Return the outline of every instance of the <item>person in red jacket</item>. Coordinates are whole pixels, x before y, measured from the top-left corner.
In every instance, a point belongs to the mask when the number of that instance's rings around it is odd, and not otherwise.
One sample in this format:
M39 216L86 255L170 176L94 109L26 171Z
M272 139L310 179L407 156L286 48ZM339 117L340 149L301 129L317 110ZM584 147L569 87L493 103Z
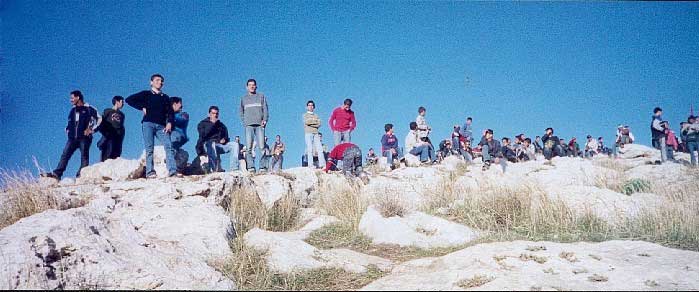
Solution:
M342 143L346 143L351 142L351 132L356 128L356 122L354 113L351 109L352 103L352 99L345 99L342 106L335 109L332 113L329 120L329 125L334 135L334 141L336 146Z
M342 160L342 172L348 176L359 176L362 172L362 154L360 148L354 144L350 143L343 143L334 147L330 153L325 168L323 169L326 173L332 170L339 170L337 167L338 162Z

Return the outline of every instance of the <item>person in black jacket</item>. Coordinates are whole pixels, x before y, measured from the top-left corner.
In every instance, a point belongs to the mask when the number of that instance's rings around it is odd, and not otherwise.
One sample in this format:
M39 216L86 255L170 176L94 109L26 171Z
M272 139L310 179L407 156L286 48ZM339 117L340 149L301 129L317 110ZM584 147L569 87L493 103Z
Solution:
M479 144L482 150L482 156L484 164L481 170L485 171L490 168L491 163L500 164L504 173L506 169L506 161L503 156L502 148L498 140L493 138L493 129L487 129Z
M70 93L70 101L73 106L70 111L68 117L68 123L65 130L67 135L68 140L65 146L58 165L56 169L49 173L40 174L45 177L51 177L60 180L65 170L70 159L76 150L80 149L81 157L81 165L75 177L79 177L81 169L89 165L89 151L92 141L92 135L101 122L101 118L97 110L93 107L85 103L83 95L78 89Z
M154 138L156 137L163 144L165 151L168 176L183 176L177 172L174 158L175 154L171 142L170 134L173 128L174 120L174 115L169 96L165 94L161 91L165 79L159 74L153 74L150 79L151 89L139 92L126 98L126 103L134 108L143 112L142 127L146 157L146 178L157 178L153 165Z
M555 156L565 156L564 152L565 152L564 148L560 145L560 141L558 137L554 135L554 131L551 127L547 128L543 137L542 138L542 142L544 143L543 148L543 152L545 159L550 160Z
M197 142L196 149L199 156L207 155L209 162L207 172L214 172L223 171L221 165L220 154L231 152L231 166L235 164L239 150L238 143L229 143L229 139L227 127L219 120L219 109L216 105L209 108L209 116L200 122L197 127L199 138Z
M104 110L102 122L99 127L99 130L102 134L102 138L98 141L97 146L101 151L101 161L103 162L108 159L115 159L121 156L123 140L125 135L125 130L124 125L125 115L121 110L124 104L124 98L121 96L114 96L112 100L113 107Z

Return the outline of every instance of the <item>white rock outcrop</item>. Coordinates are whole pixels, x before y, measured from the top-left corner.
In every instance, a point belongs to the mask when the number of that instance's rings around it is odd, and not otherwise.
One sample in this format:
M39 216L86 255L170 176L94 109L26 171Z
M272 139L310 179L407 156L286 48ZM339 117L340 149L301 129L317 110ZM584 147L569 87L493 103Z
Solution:
M421 212L411 212L402 217L395 216L388 218L384 218L375 206L370 206L364 214L360 222L359 227L360 232L370 238L374 244L386 244L404 246L402 247L411 246L425 249L457 246L465 244L478 238L477 232L465 226L440 218L428 215Z
M699 253L666 248L655 244L635 241L612 241L600 243L577 243L567 244L561 243L516 241L476 245L438 258L427 258L410 261L395 267L390 274L362 288L367 291L376 290L458 290L466 289L486 290L694 290L699 288Z

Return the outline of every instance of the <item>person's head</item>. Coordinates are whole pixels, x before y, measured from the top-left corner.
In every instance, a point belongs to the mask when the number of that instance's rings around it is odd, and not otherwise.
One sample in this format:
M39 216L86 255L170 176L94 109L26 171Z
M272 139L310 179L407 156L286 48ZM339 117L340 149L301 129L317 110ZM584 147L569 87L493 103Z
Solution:
M458 133L460 130L460 126L458 125L454 125L453 130L453 131Z
M485 133L485 137L487 140L491 140L493 137L493 130L491 129L486 129Z
M216 106L210 106L209 109L208 113L210 121L211 120L217 120L219 116L219 108Z
M415 131L417 128L417 123L415 122L410 122L409 126L410 128L410 130Z
M525 146L529 146L531 143L532 142L530 138L525 138L523 142L523 143Z
M472 123L472 119L471 117L467 117L466 122L467 125L471 125Z
M124 102L124 98L121 96L114 96L112 99L112 104L118 109L119 109L123 108Z
M540 136L536 136L535 139L535 141L540 141L541 139L541 137Z
M502 141L503 145L509 145L510 141L510 139L506 137L502 138Z
M73 90L75 91L70 92L70 101L72 105L79 105L84 103L84 98L82 93L78 90Z
M343 108L345 110L350 110L353 103L354 102L350 99L348 98L343 101L342 109Z
M598 141L600 142L603 141L603 137L599 136L601 137L598 137Z
M566 144L566 140L562 138L560 140L559 138L560 144L564 144L565 145Z
M255 94L256 92L257 87L256 80L254 79L248 79L246 83L246 88L249 94Z
M151 88L157 90L155 91L160 91L164 85L164 78L161 74L155 73L157 74L153 74L150 78L150 82Z
M369 148L368 153L371 154L369 155L374 154L374 149L373 148Z
M696 121L696 117L694 116L689 116L687 122L691 124L695 123Z
M550 127L546 129L545 132L547 135L552 135L554 132L553 128Z
M389 123L387 124L385 124L384 128L386 133L388 134L392 134L393 132L393 125Z
M307 107L307 111L312 112L313 112L315 108L315 104L313 100L309 100L306 105Z
M448 139L444 140L445 144L444 142L445 147L450 148L452 148L452 145L450 140Z
M240 136L235 136L234 140L238 143L240 142Z
M426 113L426 108L422 106L421 105L418 109L418 114L424 116Z
M588 141L590 141L594 138L590 135L587 136Z
M280 135L276 135L275 138L275 139L277 142L281 141L281 139Z
M572 137L571 140L571 142L576 142L577 140L577 138L576 137Z
M654 108L653 112L655 116L661 116L662 114L662 109L659 107L655 107L657 108Z
M174 112L178 112L182 110L182 100L180 97L172 96L170 100L172 108Z

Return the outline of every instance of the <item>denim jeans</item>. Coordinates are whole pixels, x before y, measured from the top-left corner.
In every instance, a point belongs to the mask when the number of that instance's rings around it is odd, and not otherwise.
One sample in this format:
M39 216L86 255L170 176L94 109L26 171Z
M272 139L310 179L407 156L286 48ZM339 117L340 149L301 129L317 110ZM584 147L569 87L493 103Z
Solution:
M489 145L487 145L487 144L482 146L482 154L483 162L489 161L490 162L494 162L494 158L490 155L489 150ZM506 159L504 157L499 159L499 163L501 166L504 173L506 171L507 163Z
M267 164L263 163L264 156L262 154L262 149L264 149L264 144L265 129L261 126L245 126L245 138L247 150L245 158L246 162L246 167L248 170L255 169L255 164L253 156L253 140L256 139L257 143L257 148L260 149L260 169L267 169Z
M694 153L697 151L699 151L699 142L695 142L687 142L687 147L690 155L691 161L691 165L693 166L697 166L697 154Z
M109 138L104 136L99 140L102 144L101 153L101 161L103 162L109 159L115 159L121 156L122 150L123 140L124 136L117 136Z
M341 132L335 131L333 131L335 146L340 145L338 144L344 143L351 142L351 131L349 130Z
M279 172L283 167L283 154L279 154L281 155L272 156L271 161L270 171L275 172Z
M408 152L413 155L419 156L421 162L426 162L429 160L435 160L435 156L433 148L426 144L418 146L417 146Z
M385 151L384 150L383 156L387 157L387 161L389 165L393 165L393 159L395 158L399 159L399 160L403 158L403 154L401 149L402 148L398 147L396 149L396 154L394 155L392 151L390 149Z
M217 171L222 170L220 156L220 154L225 153L231 153L230 162L230 169L231 171L239 169L239 162L237 153L239 153L239 147L238 143L232 142L233 143L221 144L214 142L216 141L205 142L205 147L209 161L208 171Z
M661 161L663 162L667 161L667 157L668 153L666 142L666 137L662 137L660 138L652 141L655 148L660 150L661 156Z
M79 139L70 139L67 141L60 159L59 163L57 167L53 172L56 176L60 179L66 169L68 163L75 151L79 149L81 154L81 164L75 177L79 177L81 169L89 165L89 150L92 140L92 136L87 138Z
M171 141L172 147L176 153L184 144L188 143L188 138L185 137L181 132L172 130L171 135Z
M269 155L265 155L264 152L261 156L259 164L259 169L262 170L267 170L270 168L271 158L273 156Z
M169 174L172 175L176 173L176 166L174 158L175 154L171 144L170 134L166 133L163 131L165 127L162 125L150 122L142 122L142 128L146 157L146 175L154 173L153 165L154 139L155 137L163 144L166 157L166 164Z
M325 166L325 160L323 156L323 149L321 144L320 137L318 133L305 133L306 156L311 158L309 164L308 162L308 167L312 168L314 167L312 159L314 150L318 153L318 164L321 168Z

